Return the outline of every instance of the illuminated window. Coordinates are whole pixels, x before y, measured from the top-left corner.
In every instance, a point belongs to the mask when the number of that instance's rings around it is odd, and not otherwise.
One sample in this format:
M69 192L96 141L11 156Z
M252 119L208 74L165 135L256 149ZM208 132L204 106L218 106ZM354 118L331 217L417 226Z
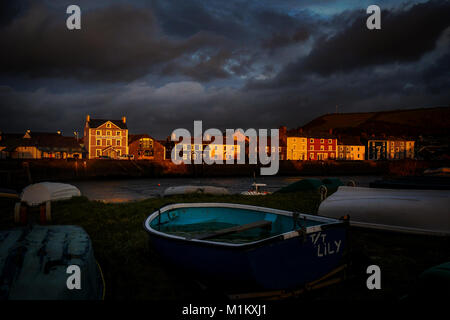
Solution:
M101 131L99 130L97 130L96 133L96 135L100 136L101 135Z
M109 123L108 122L106 127L108 128L111 128L111 124Z
M106 132L107 136L111 136L111 131L108 131Z

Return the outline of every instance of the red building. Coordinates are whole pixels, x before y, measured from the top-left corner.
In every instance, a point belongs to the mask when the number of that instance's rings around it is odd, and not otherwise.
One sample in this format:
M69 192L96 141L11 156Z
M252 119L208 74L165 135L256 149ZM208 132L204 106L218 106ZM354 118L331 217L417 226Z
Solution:
M147 134L140 134L136 135L129 135L129 154L134 156L134 160L164 160L165 152L164 146L159 142Z
M309 160L332 160L336 159L337 151L337 139L330 136L326 137L322 136L323 137L308 137L307 142L307 152Z

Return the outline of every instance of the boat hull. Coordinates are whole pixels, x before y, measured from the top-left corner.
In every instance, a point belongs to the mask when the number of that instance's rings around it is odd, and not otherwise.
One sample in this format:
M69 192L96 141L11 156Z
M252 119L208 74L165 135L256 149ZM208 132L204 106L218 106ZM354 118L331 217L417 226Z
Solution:
M385 189L354 187L339 187L338 191L322 202L318 210L320 216L337 218L346 215L350 215L350 225L359 227L406 233L445 236L450 236L450 217L449 213L450 197L450 191L442 190L415 190Z
M316 227L316 231L306 232L293 232L264 240L243 245L224 245L206 241L179 239L169 237L153 232L148 228L151 244L162 257L173 266L181 268L198 279L213 286L237 289L250 287L265 290L294 289L322 277L342 264L346 245L346 224L342 222L329 227Z

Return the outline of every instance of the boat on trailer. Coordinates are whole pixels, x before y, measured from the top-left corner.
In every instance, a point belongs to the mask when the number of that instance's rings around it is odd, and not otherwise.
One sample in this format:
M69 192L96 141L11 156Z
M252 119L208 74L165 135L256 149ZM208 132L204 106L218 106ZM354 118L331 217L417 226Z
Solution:
M258 290L289 290L298 288L323 277L343 265L347 243L347 221L304 214L283 210L231 203L179 203L167 205L152 213L144 222L144 226L149 235L151 244L162 257L172 265L181 268L206 284L219 288L231 288L235 290L246 288L254 288Z
M250 196L259 195L265 195L270 194L272 193L264 190L264 188L268 185L266 184L260 183L256 183L256 182L252 184L250 190L242 192L241 195L252 195Z

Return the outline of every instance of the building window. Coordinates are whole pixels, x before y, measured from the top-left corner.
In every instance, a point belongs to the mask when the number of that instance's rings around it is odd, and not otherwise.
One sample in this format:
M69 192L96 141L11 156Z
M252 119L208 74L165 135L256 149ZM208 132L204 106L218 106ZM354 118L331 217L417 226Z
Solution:
M343 151L343 146L338 147L340 148L340 151Z
M320 139L320 143L324 143L324 139Z
M112 141L111 140L107 140L107 141L106 145L109 146L111 145Z
M310 139L310 143L314 143L314 139Z
M120 146L121 144L121 140L117 140L116 143L117 146Z
M328 139L328 143L331 144L332 143L332 139Z
M324 151L324 146L320 146L320 150L323 151Z
M314 150L314 147L312 146L310 146L310 150Z
M106 127L109 128L111 128L111 124L109 123L107 123Z
M116 136L120 136L121 134L121 132L120 131L116 131Z
M98 139L97 138L96 143L97 146L101 146L101 141L102 140Z
M97 157L101 156L101 150L97 149L96 151L96 155Z
M342 160L343 157L343 153L340 153L340 157Z
M96 135L100 136L101 135L101 131L99 130L97 130L96 133Z

